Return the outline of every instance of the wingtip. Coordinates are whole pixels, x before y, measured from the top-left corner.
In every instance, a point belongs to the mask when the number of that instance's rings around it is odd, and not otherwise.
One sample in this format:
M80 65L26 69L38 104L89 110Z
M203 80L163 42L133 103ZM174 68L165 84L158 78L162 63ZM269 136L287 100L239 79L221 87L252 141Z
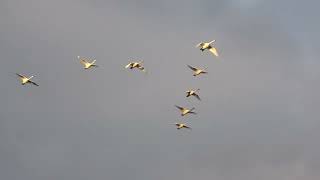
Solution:
M194 47L200 47L200 45L204 42L201 42L199 43Z
M210 44L216 42L216 40L214 38L211 42L210 40Z

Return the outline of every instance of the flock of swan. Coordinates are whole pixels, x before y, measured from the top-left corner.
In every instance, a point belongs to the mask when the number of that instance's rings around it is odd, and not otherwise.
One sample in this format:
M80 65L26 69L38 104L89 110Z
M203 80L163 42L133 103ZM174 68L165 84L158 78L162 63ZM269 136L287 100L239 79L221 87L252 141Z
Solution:
M202 42L196 45L202 52L206 50L207 50L217 57L219 56L217 49L212 44L216 41L214 40L213 40L209 42ZM98 67L98 66L95 59L90 61L89 59L83 58L79 56L77 56L78 59L83 66L84 69L89 69L94 67ZM20 80L22 85L31 84L36 86L40 86L37 83L32 80L31 79L35 76L29 76L29 77L22 74L16 73ZM125 67L127 69L135 69L135 68L144 72L147 72L144 66L143 65L143 61L138 61L140 62L132 62L128 63ZM196 114L196 112L194 112L195 108L194 107L190 109L176 105L174 106L179 109L181 113L181 116L184 116L188 114ZM193 72L193 76L197 76L201 74L205 74L208 72L203 69L200 68L187 65ZM198 91L201 89L198 89L194 90L190 90L186 91L186 97L188 97L193 96L199 100L201 100L199 94L198 96ZM191 129L191 127L190 127L184 123L175 123L177 129L181 129L185 128L187 129Z
M202 52L205 50L209 50L214 56L218 57L219 55L217 50L213 45L213 43L216 41L214 40L213 40L209 42L202 42L195 46L198 47ZM182 107L175 105L180 111L181 112L181 116L184 116L188 114L198 114L192 110L196 110L195 109L194 107L190 109L183 107ZM194 73L193 72L193 76L197 76L201 74L205 74L208 72L203 69L197 68L198 67L193 67L189 65L187 65ZM197 92L201 89L197 89L195 90L190 90L186 91L186 97L188 97L193 96L199 100L201 100ZM191 127L190 127L184 123L175 123L175 124L177 127L177 129L183 129L181 128L191 129Z

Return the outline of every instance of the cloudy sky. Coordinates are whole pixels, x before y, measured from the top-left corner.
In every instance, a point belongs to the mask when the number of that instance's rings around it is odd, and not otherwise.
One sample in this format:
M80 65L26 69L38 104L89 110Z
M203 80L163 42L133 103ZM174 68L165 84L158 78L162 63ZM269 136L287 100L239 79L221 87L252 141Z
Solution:
M320 176L320 132L319 109L320 47L319 2L310 0L305 1L291 0L164 0L160 1L150 0L54 0L0 0L0 83L0 169L1 179L8 180L98 180L102 179L123 180L127 179L138 180L146 179L161 180L167 179L184 180L202 179L229 180L318 180ZM201 41L207 41L214 39L221 55L218 59L207 52L202 53L194 47ZM126 70L124 66L131 60L143 60L149 74ZM84 71L77 59L77 55L97 59L98 68ZM21 86L15 72L35 76L33 80L41 86ZM175 104L188 107L195 107L198 115L181 118ZM194 78L186 64L206 68L209 74ZM186 99L184 92L189 88L200 88L201 103L193 98ZM192 131L176 131L174 122L185 122L192 127Z

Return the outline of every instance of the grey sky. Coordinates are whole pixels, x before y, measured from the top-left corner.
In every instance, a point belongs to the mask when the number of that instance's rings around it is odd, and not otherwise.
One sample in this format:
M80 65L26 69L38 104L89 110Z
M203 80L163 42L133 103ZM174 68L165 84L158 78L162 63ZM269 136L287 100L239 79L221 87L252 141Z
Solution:
M213 0L157 1L137 0L133 1L99 0L88 1L62 0L51 1L45 0L1 0L0 5L0 52L1 56L0 83L0 168L1 180L37 180L66 179L71 180L104 179L120 180L129 179L173 179L270 180L296 179L315 180L320 179L320 144L318 140L320 129L318 108L320 104L319 93L320 66L319 57L320 26L318 22L320 1L273 0ZM222 57L217 59L207 52L202 53L194 47L198 42L214 39ZM128 71L123 68L130 59L143 59L149 75ZM75 57L78 55L97 59L98 68L84 71ZM21 86L15 76L16 72L32 75L40 87ZM190 107L194 106L198 115L181 118L174 104ZM187 64L207 68L209 74L196 78L192 76ZM200 88L201 103L194 99L185 99L184 91L190 88ZM184 121L194 128L190 131L177 131L172 124L178 121Z

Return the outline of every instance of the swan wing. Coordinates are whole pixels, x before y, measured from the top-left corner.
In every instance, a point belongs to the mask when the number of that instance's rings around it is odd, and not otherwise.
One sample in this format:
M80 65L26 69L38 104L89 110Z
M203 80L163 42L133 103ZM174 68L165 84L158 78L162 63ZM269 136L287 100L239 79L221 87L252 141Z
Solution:
M202 42L198 44L197 43L196 47L203 47L204 43Z
M133 63L130 63L126 65L125 68L129 68L132 64Z
M216 48L212 47L208 50L215 55L217 58L219 55Z
M40 86L38 84L34 82L29 80L29 82L36 86Z
M198 69L189 65L187 65L191 70L196 71Z
M176 105L174 106L176 107L180 110L184 110L184 108Z
M201 100L198 94L194 93L194 96L199 100Z
M26 78L26 77L18 73L15 74L21 78Z

